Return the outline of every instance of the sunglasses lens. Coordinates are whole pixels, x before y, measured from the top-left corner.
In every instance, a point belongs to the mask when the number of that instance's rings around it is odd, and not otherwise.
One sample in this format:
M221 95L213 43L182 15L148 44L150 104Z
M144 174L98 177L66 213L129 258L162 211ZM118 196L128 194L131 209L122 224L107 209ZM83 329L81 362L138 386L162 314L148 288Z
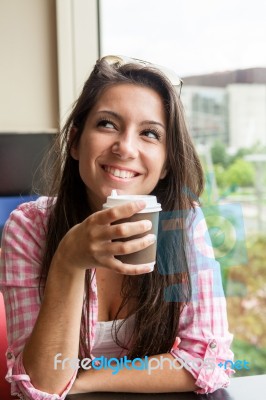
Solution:
M122 65L124 64L123 60L120 56L108 55L109 56L105 56L100 59L103 60L109 64L110 65L120 64Z

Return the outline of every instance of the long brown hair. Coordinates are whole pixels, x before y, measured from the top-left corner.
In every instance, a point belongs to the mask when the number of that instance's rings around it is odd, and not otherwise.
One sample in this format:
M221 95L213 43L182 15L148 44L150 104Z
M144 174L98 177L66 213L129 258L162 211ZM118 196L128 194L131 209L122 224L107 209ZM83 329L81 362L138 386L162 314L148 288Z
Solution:
M128 351L128 357L133 358L165 353L170 350L178 333L179 318L184 304L190 300L191 289L186 252L186 238L185 231L187 211L192 209L203 188L203 174L200 162L187 130L182 105L174 87L158 69L129 63L124 65L110 65L103 60L99 60L84 85L82 92L57 140L55 152L56 156L53 180L49 182L50 214L47 230L46 245L43 258L42 277L46 280L52 258L60 241L70 228L91 214L90 206L87 201L85 186L79 175L78 161L73 159L70 154L71 146L79 141L88 115L106 87L122 83L127 83L152 88L160 95L164 105L167 118L167 176L159 181L152 194L156 195L162 206L162 210L158 235L158 251L154 272L137 276L124 276L121 294L123 298L120 310L133 296L136 304L134 329ZM90 355L88 313L91 270L86 270L85 299L82 315L80 334L80 355L84 357ZM165 220L169 222L173 219L179 221L175 229L165 229ZM77 134L72 139L71 130L74 126Z

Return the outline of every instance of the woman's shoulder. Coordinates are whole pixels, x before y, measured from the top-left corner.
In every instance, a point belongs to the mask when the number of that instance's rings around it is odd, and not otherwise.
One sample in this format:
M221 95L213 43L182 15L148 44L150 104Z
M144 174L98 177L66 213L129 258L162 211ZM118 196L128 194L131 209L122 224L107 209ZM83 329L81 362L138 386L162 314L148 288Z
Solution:
M4 227L2 238L2 244L0 266L0 285L5 286L34 287L38 287L39 275L43 253L45 246L46 234L49 211L53 203L53 199L46 197L41 197L36 200L20 204L10 215Z
M54 202L54 199L45 196L41 196L34 201L27 202L25 203L21 203L16 209L12 211L5 225L3 235L8 234L15 235L36 237L40 239L44 236L51 208Z
M23 203L20 204L12 213L12 214L17 213L23 216L30 218L34 218L38 216L46 217L49 213L49 211L51 207L54 203L54 199L46 196L41 196L35 200Z
M12 210L11 216L15 215L21 218L31 219L35 219L38 218L46 220L48 218L50 210L54 203L54 199L50 197L45 196L41 196L36 199L37 200L30 201L26 203L21 203L13 212Z

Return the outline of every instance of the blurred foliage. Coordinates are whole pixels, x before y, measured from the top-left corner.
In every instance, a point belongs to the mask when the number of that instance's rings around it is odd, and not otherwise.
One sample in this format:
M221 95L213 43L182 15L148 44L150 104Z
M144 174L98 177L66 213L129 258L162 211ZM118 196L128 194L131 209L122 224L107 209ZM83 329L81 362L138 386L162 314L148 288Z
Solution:
M239 187L250 187L254 186L256 175L254 164L244 159L246 155L255 154L266 154L266 147L258 143L249 148L241 148L233 154L229 154L224 144L218 141L214 143L211 149L211 156L214 168L216 182L218 186L222 191L227 190L229 195ZM266 170L265 172L264 180L266 184Z
M255 200L255 184L258 172L253 164L245 160L245 156L251 154L266 154L266 147L258 143L250 148L239 149L235 154L230 154L224 145L218 142L211 147L211 156L213 165L203 162L206 179L205 190L201 197L201 202L205 216L208 217L208 209L219 205L221 211L211 220L206 218L208 225L208 231L211 237L216 259L220 261L223 284L227 300L227 307L230 332L234 335L232 347L235 360L246 360L249 364L250 369L242 369L236 372L234 376L240 376L262 374L266 374L266 258L265 254L266 248L266 237L264 231L262 235L256 235L246 232L247 238L241 234L243 228L236 226L241 220L241 216L236 214L236 221L222 214L222 207L226 204L232 204L234 197L240 195L250 200L253 194ZM266 186L266 168L263 168L263 181ZM240 258L243 254L243 242L246 252L246 257ZM233 262L224 262L222 255L230 256L225 259ZM236 250L234 254L230 253L232 249ZM237 234L233 238L233 230Z
M255 179L255 169L252 163L238 157L228 168L224 168L221 164L214 165L214 168L217 184L220 188L225 188L229 187L235 190L238 186L242 187L246 187L253 186Z
M214 170L217 184L219 188L224 190L225 188L230 189L229 193L233 192L239 187L249 187L254 185L255 177L255 169L253 165L249 162L243 159L237 158L229 167L225 168L220 164L214 164Z
M230 157L227 152L226 148L224 144L218 141L216 142L215 142L211 149L211 154L212 160L215 165L220 165L224 168L226 168L230 163L231 162Z
M252 146L248 148L239 148L235 153L231 154L229 154L225 144L219 141L216 141L213 145L211 149L211 154L212 160L214 164L220 164L225 168L229 165L233 164L236 159L243 158L247 155L252 154L266 154L266 146L264 146L259 143L257 143Z
M234 360L246 360L249 364L249 369L244 369L239 370L233 375L234 377L245 376L258 375L265 374L266 370L265 359L266 361L266 348L261 348L254 346L250 345L250 344L240 340L234 338L232 349L233 353L234 351L235 356Z
M235 354L235 359L247 360L250 364L250 370L242 370L238 371L237 376L261 374L266 372L266 312L266 271L265 260L266 236L261 236L247 242L248 258L248 265L240 265L228 268L226 272L225 292L227 297L227 305L230 331L234 334L233 350Z

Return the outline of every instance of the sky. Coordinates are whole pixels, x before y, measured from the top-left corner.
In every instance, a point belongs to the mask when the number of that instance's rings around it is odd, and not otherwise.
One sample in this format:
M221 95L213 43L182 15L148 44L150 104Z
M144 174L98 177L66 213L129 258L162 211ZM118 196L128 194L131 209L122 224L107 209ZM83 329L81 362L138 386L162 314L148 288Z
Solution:
M191 75L252 67L266 67L266 0L260 0L123 0L101 0L100 6L101 20L101 55L114 54L121 54L146 60L173 68L181 77Z

